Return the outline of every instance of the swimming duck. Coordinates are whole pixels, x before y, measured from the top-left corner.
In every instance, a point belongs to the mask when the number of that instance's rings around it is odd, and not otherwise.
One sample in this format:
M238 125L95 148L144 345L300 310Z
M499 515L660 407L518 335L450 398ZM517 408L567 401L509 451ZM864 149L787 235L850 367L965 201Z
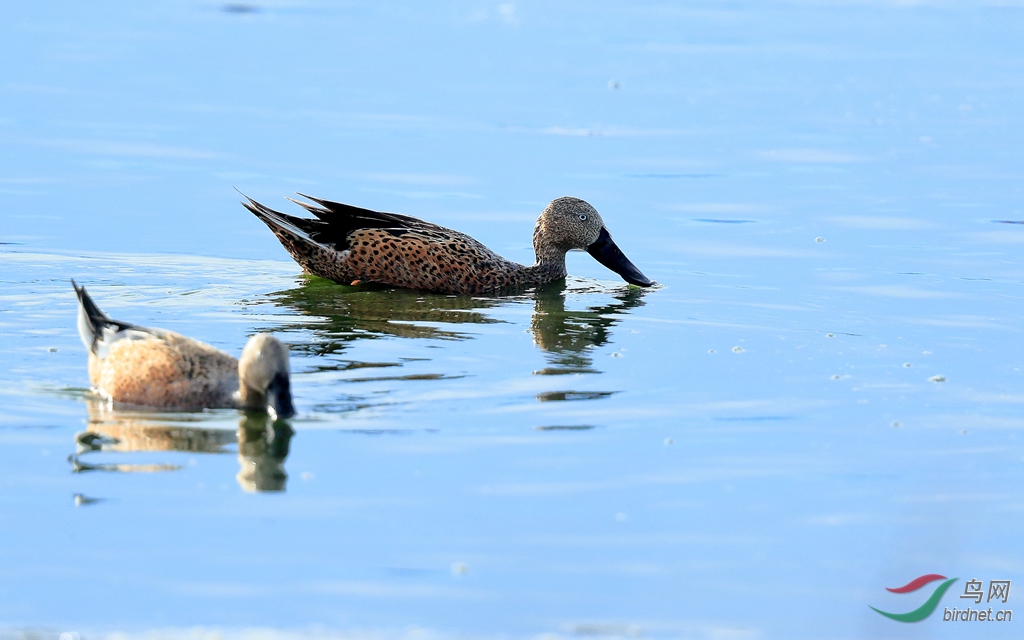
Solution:
M572 250L585 250L629 283L645 287L653 284L623 253L614 242L595 208L579 198L563 197L552 201L539 216L533 234L536 264L525 266L505 259L466 234L408 216L369 210L299 194L313 203L292 200L314 215L316 219L302 218L275 211L249 198L242 204L268 226L295 260L309 273L345 284L373 283L452 294L474 294L520 289L543 284L566 277L565 253Z
M209 345L168 330L143 327L111 319L94 302L85 289L72 281L79 301L78 324L79 335L88 350L89 374L94 390L107 399L115 402L166 410L198 410L204 408L233 407L246 410L272 412L280 419L295 415L290 390L288 348L270 334L256 334L248 341L239 360Z

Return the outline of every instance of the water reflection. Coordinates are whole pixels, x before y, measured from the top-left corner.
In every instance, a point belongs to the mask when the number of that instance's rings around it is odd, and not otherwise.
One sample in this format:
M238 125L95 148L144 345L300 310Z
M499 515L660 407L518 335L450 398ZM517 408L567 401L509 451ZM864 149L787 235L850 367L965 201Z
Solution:
M500 323L482 312L506 302L502 299L434 294L410 290L343 286L322 278L308 277L303 285L268 295L271 301L305 316L318 317L320 322L312 326L306 321L281 324L280 330L313 330L317 341L289 345L292 349L310 357L341 353L350 341L390 336L425 339L468 339L468 335L452 329L439 328L426 323L450 325ZM353 363L349 368L374 366L374 363ZM391 363L381 363L376 366L387 366Z
M237 455L240 468L235 478L242 489L249 492L285 491L287 477L283 464L288 455L293 429L284 421L274 421L265 414L247 414L241 417L236 431L202 426L201 418L176 415L171 417L142 412L111 410L102 402L88 401L89 421L86 430L75 435L76 452L68 458L75 473L97 471L139 473L173 471L183 468L180 464L161 463L101 462L95 463L83 460L83 456L97 452L127 453L169 451L219 454L230 453L229 446L237 443Z
M523 295L499 298L443 295L400 289L373 289L345 286L310 276L302 286L270 294L269 299L302 315L318 318L318 322L311 324L307 321L286 322L279 327L280 331L304 330L313 331L316 340L289 344L292 349L310 356L339 354L351 341L389 336L419 339L470 339L471 335L456 329L454 325L504 322L488 315L487 311L532 300L534 304L531 326L535 344L549 354L549 365L535 374L601 373L593 367L592 351L611 342L610 331L629 310L643 305L646 291L636 287L618 287L612 291L577 281L558 281ZM610 295L614 301L580 310L566 310L567 294L590 294L605 296ZM348 362L342 369L401 366L401 362Z
M636 287L621 288L612 293L613 303L591 306L582 311L566 310L566 293L569 288L565 281L558 281L536 291L534 295L535 305L531 326L535 344L548 353L549 366L533 373L541 375L552 375L582 373L600 373L593 365L592 351L611 342L610 330L621 321L621 316L630 310L644 305L643 297L648 292ZM572 293L587 292L573 288Z
M593 281L572 278L515 296L491 297L437 294L410 290L345 286L310 276L297 287L268 294L267 299L288 311L278 315L282 322L272 330L290 335L289 345L293 353L307 356L303 373L315 375L319 384L316 402L306 404L306 409L315 413L338 414L380 408L404 401L392 392L405 390L408 386L473 376L473 372L434 370L419 366L404 370L407 363L431 358L401 357L388 361L347 360L339 358L356 340L395 337L425 340L471 340L479 334L462 328L470 325L522 322L524 307L533 306L529 327L535 345L547 354L547 366L532 374L549 375L602 372L594 366L593 351L612 342L612 330L630 310L643 305L645 290L636 287L618 286L610 288ZM557 389L535 395L538 402L592 401L610 397L616 391ZM596 303L575 311L566 307L580 301Z
M293 429L284 421L274 421L265 414L259 415L248 415L240 420L237 433L239 470L236 479L241 487L248 492L277 492L285 490L287 479L284 462L288 455Z

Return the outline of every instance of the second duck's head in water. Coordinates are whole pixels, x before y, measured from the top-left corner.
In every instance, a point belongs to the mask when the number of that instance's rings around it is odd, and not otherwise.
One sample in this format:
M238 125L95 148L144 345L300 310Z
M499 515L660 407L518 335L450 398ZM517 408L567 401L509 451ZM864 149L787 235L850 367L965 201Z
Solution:
M271 335L262 333L253 336L247 343L242 352L238 367L239 377L239 389L236 395L239 408L261 411L270 408L280 418L289 418L295 414L290 391L290 373L287 347Z
M653 284L623 253L613 241L600 215L593 206L581 199L567 196L553 200L539 216L534 230L533 241L538 265L550 264L554 268L562 270L558 277L566 276L565 253L573 250L585 250L603 265L620 275L623 279L632 284L647 287Z

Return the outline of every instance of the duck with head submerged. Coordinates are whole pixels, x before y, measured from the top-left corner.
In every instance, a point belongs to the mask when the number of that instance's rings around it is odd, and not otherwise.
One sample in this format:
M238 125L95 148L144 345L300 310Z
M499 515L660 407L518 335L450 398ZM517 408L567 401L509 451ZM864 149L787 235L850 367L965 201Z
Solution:
M501 257L468 235L408 216L374 211L302 195L312 203L292 200L314 215L315 219L297 217L270 209L247 196L243 205L267 225L306 272L345 284L373 283L452 294L477 294L519 290L564 278L567 274L565 258L569 250L584 250L629 283L644 287L654 285L623 253L614 242L595 208L579 198L563 197L552 201L539 216L533 234L536 263L527 267Z
M114 402L162 410L193 411L209 408L237 408L249 411L268 412L281 419L292 417L294 412L290 390L288 351L286 346L269 334L256 334L248 341L239 360L209 345L168 330L143 327L112 319L99 309L85 289L72 282L79 300L78 328L81 339L89 352L88 367L92 386L99 395Z

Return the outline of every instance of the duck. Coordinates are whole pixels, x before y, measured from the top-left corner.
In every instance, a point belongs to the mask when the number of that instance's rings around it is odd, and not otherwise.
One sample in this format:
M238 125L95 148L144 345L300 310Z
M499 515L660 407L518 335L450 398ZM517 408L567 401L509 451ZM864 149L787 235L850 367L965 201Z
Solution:
M528 266L505 259L466 234L406 215L375 211L300 194L307 202L290 199L316 218L304 218L276 211L246 196L242 204L268 226L295 261L308 273L348 285L372 283L446 294L481 294L520 290L562 279L567 275L565 258L568 251L583 249L630 284L648 288L654 284L624 254L613 240L597 210L584 200L568 196L554 199L538 217L533 234L536 263Z
M295 413L290 388L288 348L271 334L259 333L250 338L238 359L210 345L168 330L144 327L112 319L100 310L85 288L72 281L78 300L77 328L81 339L88 352L88 369L93 391L106 401L165 411L197 411L206 408L231 408L271 414L278 419L291 418Z

